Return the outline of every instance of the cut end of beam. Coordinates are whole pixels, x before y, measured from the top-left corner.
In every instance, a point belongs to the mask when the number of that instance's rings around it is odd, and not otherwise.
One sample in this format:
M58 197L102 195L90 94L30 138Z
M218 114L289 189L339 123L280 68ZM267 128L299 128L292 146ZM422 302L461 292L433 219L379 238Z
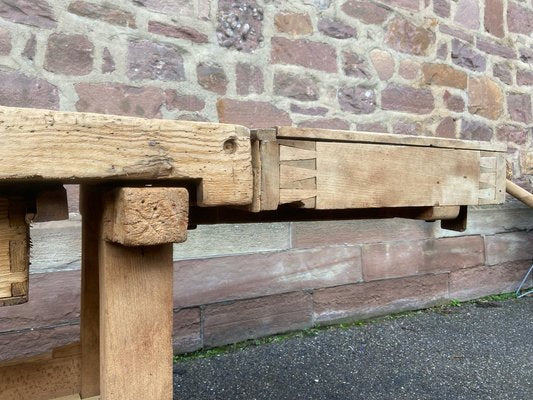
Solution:
M104 209L104 238L108 241L117 243L127 246L149 246L170 243L180 243L186 241L187 234L189 199L188 192L185 188L152 187L145 187L141 188L124 188L116 189L106 195Z

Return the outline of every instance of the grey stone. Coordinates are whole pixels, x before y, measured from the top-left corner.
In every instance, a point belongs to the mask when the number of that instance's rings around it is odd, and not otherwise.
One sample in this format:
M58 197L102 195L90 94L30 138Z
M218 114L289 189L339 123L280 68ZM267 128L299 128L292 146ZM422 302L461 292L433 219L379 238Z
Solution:
M343 111L351 112L357 114L369 114L375 111L376 105L375 93L373 89L361 87L346 87L338 89L338 99L340 106Z
M143 40L129 43L127 61L128 59L128 70L127 74L130 79L135 80L152 79L150 80L181 81L185 79L183 60L180 49L170 45Z
M469 45L456 39L452 39L452 51L451 55L453 64L454 63L474 71L485 71L486 67L486 58L476 51Z
M277 72L274 77L274 94L277 95L291 98L302 101L311 101L319 99L319 89L317 83L312 78L303 76L297 76L292 74L281 72Z

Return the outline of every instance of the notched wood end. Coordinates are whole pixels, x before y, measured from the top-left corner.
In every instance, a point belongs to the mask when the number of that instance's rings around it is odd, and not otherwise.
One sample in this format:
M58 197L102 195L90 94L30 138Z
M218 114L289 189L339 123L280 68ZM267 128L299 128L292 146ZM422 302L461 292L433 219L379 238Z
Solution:
M105 196L104 205L103 233L105 240L128 246L143 246L158 245L168 243L180 243L186 241L188 220L189 202L188 190L181 188L156 187L143 187L139 188L122 188L113 190Z
M61 185L57 185L57 186L45 188L39 191L36 197L36 214L32 222L41 222L65 220L69 218L68 203L66 189Z

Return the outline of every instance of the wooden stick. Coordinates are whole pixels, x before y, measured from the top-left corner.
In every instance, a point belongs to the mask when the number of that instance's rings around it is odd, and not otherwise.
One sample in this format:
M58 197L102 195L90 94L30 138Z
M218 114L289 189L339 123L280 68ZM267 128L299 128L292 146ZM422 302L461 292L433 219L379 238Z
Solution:
M524 189L514 183L508 179L506 181L506 191L511 195L525 204L533 208L533 195Z

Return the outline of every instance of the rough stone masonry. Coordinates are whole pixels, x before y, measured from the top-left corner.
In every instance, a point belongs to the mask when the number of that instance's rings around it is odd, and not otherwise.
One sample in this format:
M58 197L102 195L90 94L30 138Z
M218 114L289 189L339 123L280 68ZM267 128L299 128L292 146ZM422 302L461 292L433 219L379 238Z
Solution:
M30 107L178 119L219 121L255 127L290 125L507 142L514 181L532 190L533 158L532 138L533 50L533 0L175 0L0 0L0 105ZM186 351L303 327L428 305L454 298L467 298L511 289L533 258L531 211L509 204L504 207L472 210L467 236L451 237L433 224L405 220L277 224L269 226L214 227L191 232L190 240L175 252L193 259L176 262L176 351ZM34 249L39 249L38 236L57 237L58 248L44 248L34 262L34 273L29 305L0 309L0 357L32 353L72 340L78 333L79 221L66 225L35 229ZM72 243L72 259L59 261L64 243ZM52 269L75 271L43 273Z

